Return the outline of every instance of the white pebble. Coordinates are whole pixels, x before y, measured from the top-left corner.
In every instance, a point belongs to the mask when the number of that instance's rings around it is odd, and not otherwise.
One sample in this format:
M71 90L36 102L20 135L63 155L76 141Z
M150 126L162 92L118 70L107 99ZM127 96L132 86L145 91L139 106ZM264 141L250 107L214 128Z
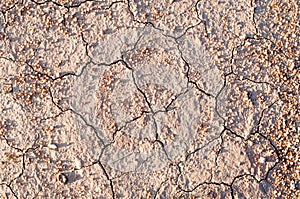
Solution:
M51 144L48 144L48 148L51 149L53 149L54 150L58 148L59 147L55 144L53 143L49 143Z
M260 164L261 163L265 163L266 159L267 158L261 157L259 159Z
M81 169L82 167L82 163L80 159L76 158L75 161L75 168L77 169Z
M295 182L292 181L290 185L291 190L292 189L295 189L296 187L296 186Z

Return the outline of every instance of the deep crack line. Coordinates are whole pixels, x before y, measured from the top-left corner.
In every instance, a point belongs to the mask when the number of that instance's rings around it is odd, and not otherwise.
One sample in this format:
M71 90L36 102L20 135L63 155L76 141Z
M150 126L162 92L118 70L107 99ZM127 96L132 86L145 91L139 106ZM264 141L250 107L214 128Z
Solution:
M130 67L128 63L123 59L123 62L128 69L131 70L131 74L132 76L133 82L136 88L142 95L148 106L151 111L151 117L154 123L155 133L155 141L153 141L153 144L157 143L155 142L159 143L159 144L164 152L168 160L171 160L168 154L162 141L160 139L159 141L159 136L158 131L157 122L155 118L155 113L144 91L141 90L138 85L136 81L136 79L134 75L134 69Z
M111 179L110 178L105 168L101 162L99 161L101 160L98 160L98 164L102 170L104 174L109 182L109 184L112 194L112 198L115 199L116 197L113 184L113 180Z

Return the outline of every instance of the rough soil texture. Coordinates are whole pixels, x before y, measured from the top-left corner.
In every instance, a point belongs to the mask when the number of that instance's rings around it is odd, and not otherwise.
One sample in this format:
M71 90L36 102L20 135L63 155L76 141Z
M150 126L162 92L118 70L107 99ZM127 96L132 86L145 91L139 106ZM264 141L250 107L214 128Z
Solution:
M222 1L168 0L141 1L133 0L122 1L72 0L7 0L0 2L0 190L1 198L189 198L235 198L239 199L276 198L300 198L300 87L300 0L226 0Z

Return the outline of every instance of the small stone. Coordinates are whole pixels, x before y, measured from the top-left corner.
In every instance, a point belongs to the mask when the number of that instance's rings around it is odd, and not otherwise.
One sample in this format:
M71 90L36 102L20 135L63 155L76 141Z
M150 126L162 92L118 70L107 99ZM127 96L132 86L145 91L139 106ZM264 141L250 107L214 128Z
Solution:
M68 183L68 179L66 174L62 173L61 172L58 176L58 181L63 184L67 184Z
M249 140L248 139L248 144L249 146L253 146L253 142Z
M77 169L81 169L82 167L82 163L80 159L76 158L75 161L75 168Z
M262 157L260 157L259 160L260 163L265 163L266 162L266 158Z
M246 39L246 35L241 35L238 37L242 40L245 40Z
M295 189L296 187L296 183L292 181L290 185L291 190L292 189Z
M48 146L49 150L50 149L56 150L58 147L56 144L52 143L51 142Z
M253 44L252 43L248 41L246 41L245 44L245 46L249 46Z

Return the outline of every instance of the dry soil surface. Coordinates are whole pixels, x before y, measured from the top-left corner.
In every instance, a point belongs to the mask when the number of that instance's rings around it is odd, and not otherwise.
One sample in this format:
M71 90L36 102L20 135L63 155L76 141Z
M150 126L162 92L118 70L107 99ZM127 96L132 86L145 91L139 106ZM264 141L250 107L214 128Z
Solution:
M192 199L221 198L253 199L264 198L300 198L300 130L300 33L300 0L294 0L139 0L2 0L0 4L0 190L1 198L117 198L188 198Z

